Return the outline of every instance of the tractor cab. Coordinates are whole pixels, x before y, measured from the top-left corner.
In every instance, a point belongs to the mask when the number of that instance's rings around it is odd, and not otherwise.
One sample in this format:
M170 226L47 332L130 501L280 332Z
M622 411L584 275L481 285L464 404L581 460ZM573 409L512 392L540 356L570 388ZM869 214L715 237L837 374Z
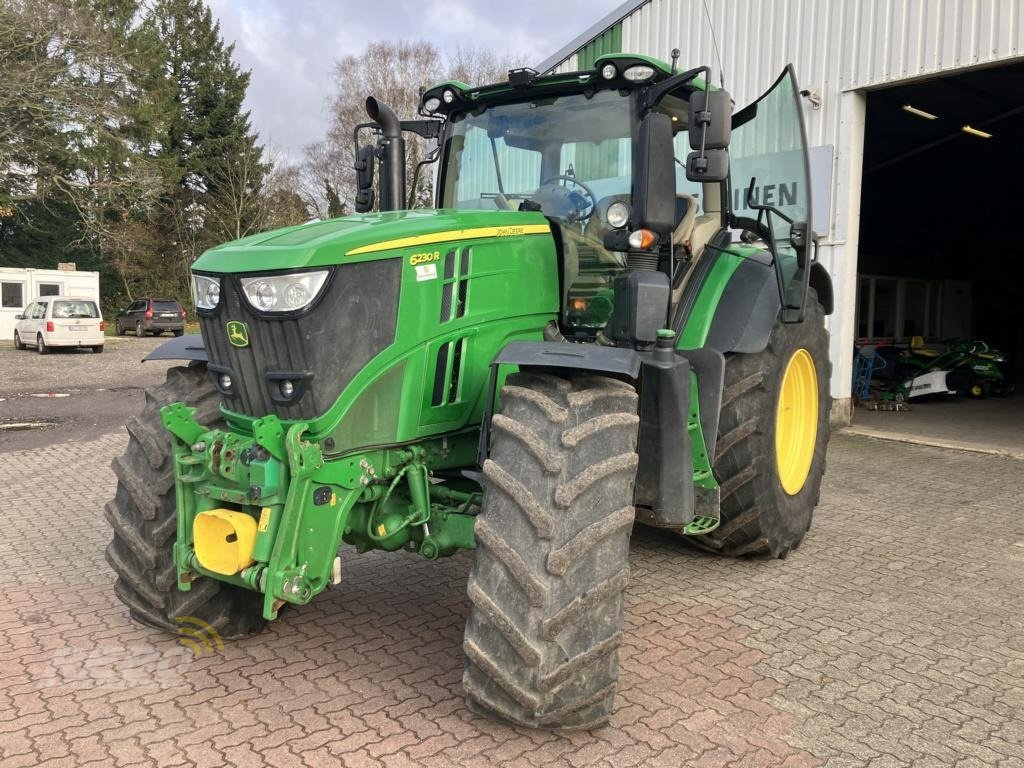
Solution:
M776 268L776 290L785 321L801 320L810 277L808 251L812 246L807 152L795 81L789 67L764 96L734 116L728 92L708 86L705 66L681 74L656 59L618 53L600 58L592 71L540 76L531 70L512 70L508 82L476 88L450 80L423 93L420 108L424 121L380 121L380 107L373 101L369 113L377 121L360 127L378 128L378 146L357 148L364 210L373 202L371 157L379 157L382 186L398 190L402 130L438 139L436 201L439 209L490 211L540 211L549 219L558 242L562 299L558 330L569 340L617 342L605 329L613 316L616 278L638 270L663 274L645 279L645 300L664 301L666 314L657 313L657 327L685 324L684 288L705 251L728 248L735 234L763 246L766 266ZM652 339L618 338L624 344L649 343ZM405 199L404 185L393 201L398 208ZM384 193L380 209L387 210L392 200Z

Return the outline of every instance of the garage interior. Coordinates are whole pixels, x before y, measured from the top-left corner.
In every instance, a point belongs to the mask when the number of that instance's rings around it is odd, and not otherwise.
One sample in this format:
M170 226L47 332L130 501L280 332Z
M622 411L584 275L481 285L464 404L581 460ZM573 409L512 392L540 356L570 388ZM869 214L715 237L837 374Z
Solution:
M906 345L917 335L938 351L950 339L981 340L1008 355L1007 375L1016 383L1017 394L974 399L968 396L913 398L908 411L874 411L858 406L853 417L853 426L908 435L939 443L956 442L1024 456L1024 393L1020 392L1024 369L1024 143L1024 63L969 70L869 92L867 101L859 249L856 336L858 342Z

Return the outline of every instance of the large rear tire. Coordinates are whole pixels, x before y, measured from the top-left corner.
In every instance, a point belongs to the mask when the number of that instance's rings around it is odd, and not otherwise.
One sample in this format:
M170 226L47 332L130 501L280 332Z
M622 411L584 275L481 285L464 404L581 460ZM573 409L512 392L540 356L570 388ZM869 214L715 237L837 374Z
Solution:
M106 551L106 559L117 575L114 592L128 607L132 618L146 625L176 633L182 628L178 620L187 617L208 623L224 639L237 638L260 630L266 625L261 612L263 595L207 578L195 580L189 592L178 590L173 554L177 530L177 515L170 436L161 425L160 407L175 402L182 402L197 409L196 418L201 424L213 426L219 422L218 395L203 366L170 368L164 385L146 390L146 405L141 415L128 421L129 442L126 452L112 463L118 481L116 495L105 507L105 515L113 530L113 539Z
M777 322L765 350L755 354L733 354L726 357L725 383L714 467L721 489L721 524L714 532L689 539L700 548L730 556L747 555L782 558L799 546L811 523L825 469L831 405L829 347L822 308L811 288L804 322L793 325Z
M490 458L484 463L485 497L475 528L478 547L468 587L472 608L466 627L464 684L470 708L530 727L589 729L604 724L611 714L618 675L618 651L623 629L623 594L628 578L629 537L634 519L632 499L637 461L637 396L633 386L605 377L519 373L511 375L501 393L501 412L494 416Z

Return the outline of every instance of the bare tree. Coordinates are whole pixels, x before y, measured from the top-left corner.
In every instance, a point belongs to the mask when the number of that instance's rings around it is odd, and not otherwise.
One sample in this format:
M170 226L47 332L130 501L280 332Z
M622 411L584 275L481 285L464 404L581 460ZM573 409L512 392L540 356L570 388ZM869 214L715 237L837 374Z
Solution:
M333 73L335 90L328 102L331 115L331 125L326 140L308 146L302 170L303 196L320 216L337 214L329 206L332 191L338 203L346 209L355 196L353 130L356 125L368 121L365 110L365 98L371 95L392 108L400 119L416 119L422 89L443 80L454 79L476 85L492 83L505 79L508 69L517 65L515 58L497 56L489 50L461 46L445 57L430 42L386 41L370 44L362 54L346 56L336 62ZM411 183L416 165L429 156L435 146L414 135L406 135L406 177ZM420 172L416 186L407 190L414 207L430 205L433 198L432 175L428 170Z
M352 201L350 194L352 186L351 179L352 171L350 162L346 169L346 158L342 156L341 149L325 139L309 145L305 148L305 157L299 168L298 186L297 191L317 218L326 219L345 215L350 212Z

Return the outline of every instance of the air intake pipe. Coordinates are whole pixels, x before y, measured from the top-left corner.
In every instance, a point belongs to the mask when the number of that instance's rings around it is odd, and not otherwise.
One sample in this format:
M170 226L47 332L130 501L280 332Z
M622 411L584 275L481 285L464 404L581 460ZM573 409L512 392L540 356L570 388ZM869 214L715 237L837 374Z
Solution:
M378 145L381 159L380 182L380 199L379 210L384 211L399 210L404 208L406 199L405 182L405 144L402 134L400 121L391 108L371 96L366 99L365 106L367 114L372 120L380 125L383 136Z

